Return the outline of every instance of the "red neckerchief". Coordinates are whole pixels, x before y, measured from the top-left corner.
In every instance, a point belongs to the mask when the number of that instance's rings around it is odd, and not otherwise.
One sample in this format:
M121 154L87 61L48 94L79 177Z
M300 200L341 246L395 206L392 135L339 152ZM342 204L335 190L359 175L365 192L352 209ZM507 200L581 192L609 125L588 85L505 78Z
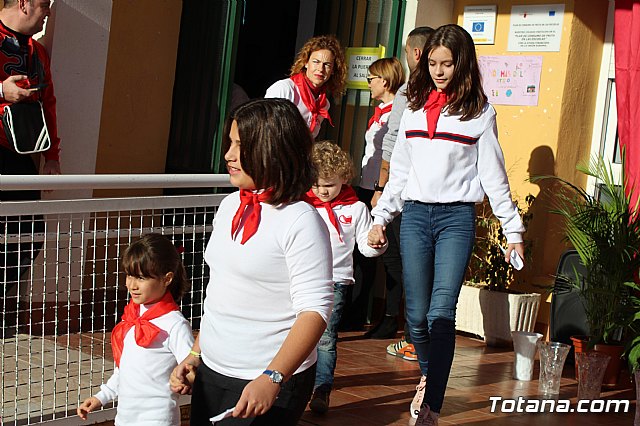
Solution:
M260 222L261 208L261 202L266 202L270 200L272 194L272 190L266 190L259 193L255 191L240 189L240 205L232 221L231 234L232 239L235 239L242 218L246 208L253 206L253 208L246 220L245 220L241 242L243 244L256 233Z
M423 109L427 115L427 121L429 138L433 139L435 133L436 127L441 111L443 107L447 101L447 95L443 92L439 92L436 90L432 90L430 93Z
M154 324L149 321L173 311L180 310L169 291L167 291L161 300L156 303L140 317L140 305L131 300L125 308L122 321L115 326L112 332L111 337L112 350L116 366L119 366L120 361L124 345L124 339L130 328L135 326L135 339L137 344L142 347L148 347L162 330Z
M303 71L290 77L298 89L302 100L307 109L311 112L312 118L310 126L310 130L312 133L317 125L319 125L318 114L328 120L329 124L333 126L331 118L328 112L326 94L326 90L323 85L319 88L319 95L317 100L316 100L307 78Z
M371 127L373 123L377 123L381 124L380 121L381 116L391 111L393 104L391 103L383 108L381 108L378 106L375 107L374 115L371 117L368 123L367 130Z
M315 207L323 207L326 209L329 219L337 231L339 239L342 243L342 239L337 221L336 216L333 210L333 206L344 205L349 205L353 204L359 200L355 192L351 186L343 183L340 193L332 200L328 202L323 202L310 190L304 195L303 200Z

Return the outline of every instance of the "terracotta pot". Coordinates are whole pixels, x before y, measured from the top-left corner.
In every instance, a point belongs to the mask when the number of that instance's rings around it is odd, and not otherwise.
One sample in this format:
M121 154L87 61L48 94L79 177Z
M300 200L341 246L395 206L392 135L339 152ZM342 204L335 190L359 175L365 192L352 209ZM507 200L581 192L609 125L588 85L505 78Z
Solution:
M610 355L611 357L604 376L603 383L603 387L614 388L618 381L618 377L622 367L622 361L621 357L624 351L624 347L622 345L602 344L597 344L593 347L595 351L604 353Z
M575 354L585 352L587 352L589 337L582 335L570 336L571 341L572 339L574 349L574 357L575 377L578 381L578 365L577 358Z

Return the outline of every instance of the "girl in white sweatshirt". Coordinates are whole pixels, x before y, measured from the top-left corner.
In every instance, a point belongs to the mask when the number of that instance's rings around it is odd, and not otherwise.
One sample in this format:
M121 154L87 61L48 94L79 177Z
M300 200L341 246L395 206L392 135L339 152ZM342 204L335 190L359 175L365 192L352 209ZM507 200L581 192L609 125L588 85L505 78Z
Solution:
M406 312L412 341L417 352L422 375L411 409L412 417L418 417L416 425L437 425L455 349L455 320L456 304L475 239L475 203L480 203L487 194L494 213L501 221L508 244L505 256L506 261L514 250L523 258L524 251L522 236L524 229L516 207L512 201L502 152L497 139L496 113L483 92L474 44L470 35L460 26L451 24L438 28L428 40L416 71L411 75L407 92L409 106L403 115L390 166L390 178L377 205L373 210L374 226L369 236L369 244L375 247L385 242L384 228L399 212L403 214L400 236L406 303Z

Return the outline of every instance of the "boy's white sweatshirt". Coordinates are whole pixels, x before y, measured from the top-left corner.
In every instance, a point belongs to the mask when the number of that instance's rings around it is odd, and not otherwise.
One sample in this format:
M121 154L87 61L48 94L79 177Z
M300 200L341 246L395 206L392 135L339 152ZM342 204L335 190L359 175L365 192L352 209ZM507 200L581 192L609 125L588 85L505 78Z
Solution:
M372 225L372 219L369 211L366 205L359 201L350 205L338 205L333 208L340 230L341 241L335 228L329 219L327 210L323 207L316 207L317 211L325 222L330 234L333 257L333 279L335 283L350 284L354 284L353 269L353 252L356 242L359 250L365 257L378 257L386 251L387 245L379 249L374 249L367 244L367 237Z

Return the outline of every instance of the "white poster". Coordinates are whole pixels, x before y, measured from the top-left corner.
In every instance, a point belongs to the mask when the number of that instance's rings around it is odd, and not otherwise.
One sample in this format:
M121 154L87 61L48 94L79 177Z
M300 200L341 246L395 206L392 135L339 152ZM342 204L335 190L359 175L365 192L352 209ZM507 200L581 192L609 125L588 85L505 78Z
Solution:
M495 44L495 29L497 9L497 5L487 5L483 6L464 6L463 26L467 32L471 35L475 44Z
M512 6L510 20L510 28L508 40L508 51L559 51L563 27L564 4L550 4L546 5L526 5Z

